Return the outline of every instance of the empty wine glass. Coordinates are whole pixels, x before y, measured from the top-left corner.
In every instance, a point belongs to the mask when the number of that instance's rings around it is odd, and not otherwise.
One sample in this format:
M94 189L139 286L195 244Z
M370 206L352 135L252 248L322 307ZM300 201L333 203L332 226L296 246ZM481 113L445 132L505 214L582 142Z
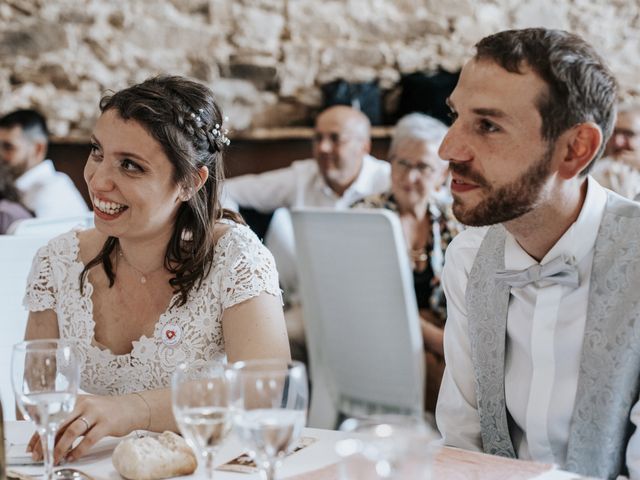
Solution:
M63 340L29 340L15 345L12 352L12 383L17 404L23 415L34 423L41 440L44 460L44 479L49 480L53 479L53 456L56 434L59 427L67 418L75 406L80 376L79 364L71 344Z
M191 365L183 364L178 367L172 378L172 405L175 418L181 432L192 449L198 453L204 461L206 471L209 479L213 478L214 473L214 457L231 428L231 417L229 412L228 391L226 383L224 365L217 360Z
M268 480L274 480L276 471L285 455L294 447L306 423L308 399L308 389L306 369L302 363L279 360L253 360L235 363L228 371L235 429L240 439L256 463L266 474Z
M339 429L349 433L349 437L338 442L336 448L337 454L343 458L342 476L344 480L357 479L365 479L370 480L384 478L398 479L413 478L429 479L432 460L435 452L439 445L438 441L440 437L436 430L427 423L421 415L383 414L374 414L345 420Z

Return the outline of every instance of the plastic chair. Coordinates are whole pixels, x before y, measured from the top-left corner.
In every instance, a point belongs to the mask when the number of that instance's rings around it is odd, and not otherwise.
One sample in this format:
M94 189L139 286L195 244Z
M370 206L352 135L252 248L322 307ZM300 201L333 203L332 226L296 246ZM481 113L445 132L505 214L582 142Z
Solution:
M94 223L94 214L91 212L85 215L56 218L34 218L17 220L10 225L7 234L12 235L47 236L51 238L66 232L76 227L87 228L93 227Z
M31 267L33 258L40 247L47 243L49 236L24 236L0 235L0 265L2 266L0 274L0 322L2 333L0 340L0 392L5 420L15 420L15 404L11 381L11 353L13 345L23 340L25 332L28 313L22 305L26 285L27 277Z
M326 210L297 210L292 213L296 244L305 327L313 386L308 425L321 428L335 428L339 414L350 416L386 412L418 414L423 413L425 370L422 339L411 271L399 219L392 212L381 210L332 211Z

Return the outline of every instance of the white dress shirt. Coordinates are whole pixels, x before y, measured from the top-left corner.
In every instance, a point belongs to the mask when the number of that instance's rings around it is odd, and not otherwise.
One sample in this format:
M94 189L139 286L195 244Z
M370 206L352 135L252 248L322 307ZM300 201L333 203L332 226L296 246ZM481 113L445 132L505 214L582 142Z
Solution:
M328 187L321 174L315 159L310 159L295 161L288 167L259 174L245 175L228 179L224 184L223 205L236 211L239 206L269 213L281 207L293 208L300 207L329 207L339 209L349 208L354 202L366 196L387 190L390 186L390 164L368 155L363 160L362 168L353 184L340 197Z
M86 214L89 210L85 201L73 182L66 174L56 171L51 160L45 160L39 164L33 167L16 179L16 186L20 193L24 205L35 213L36 217L48 218L77 216Z
M579 271L579 285L577 289L545 281L530 284L522 288L512 288L507 317L505 363L505 397L507 410L513 420L511 435L515 450L519 458L564 465L566 459L570 425L576 395L580 360L587 313L588 297L595 242L606 203L606 191L590 176L585 202L577 219L539 263L544 264L561 255L572 256ZM447 364L436 410L437 423L446 444L472 450L482 450L479 415L477 408L474 372L470 352L465 294L468 276L487 228L470 228L459 234L447 249L442 281L447 300L448 317L445 329L444 345ZM520 270L538 263L523 250L511 234L507 233L505 248L505 268ZM627 449L627 464L632 478L640 478L640 435L635 431ZM637 426L640 422L640 408L637 402L632 411L631 420Z

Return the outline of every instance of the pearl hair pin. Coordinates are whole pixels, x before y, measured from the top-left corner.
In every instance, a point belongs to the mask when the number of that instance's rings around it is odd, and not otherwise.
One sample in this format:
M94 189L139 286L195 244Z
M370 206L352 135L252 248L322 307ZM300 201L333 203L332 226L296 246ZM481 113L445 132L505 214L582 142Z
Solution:
M216 123L210 131L214 138L218 138L223 144L228 146L230 144L230 140L227 136L229 130L224 127L224 123L228 122L228 117L225 116L223 120L223 124ZM199 114L192 112L190 114L191 118L193 118L198 128L203 128L203 122L200 115L205 111L202 109L198 109Z

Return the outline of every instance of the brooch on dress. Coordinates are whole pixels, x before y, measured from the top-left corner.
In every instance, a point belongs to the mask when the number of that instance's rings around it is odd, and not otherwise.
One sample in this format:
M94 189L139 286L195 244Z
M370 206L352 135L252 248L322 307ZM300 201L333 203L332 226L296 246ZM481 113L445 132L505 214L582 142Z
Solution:
M180 342L182 334L181 327L176 324L166 324L162 330L162 338L163 344L169 346L173 346Z

